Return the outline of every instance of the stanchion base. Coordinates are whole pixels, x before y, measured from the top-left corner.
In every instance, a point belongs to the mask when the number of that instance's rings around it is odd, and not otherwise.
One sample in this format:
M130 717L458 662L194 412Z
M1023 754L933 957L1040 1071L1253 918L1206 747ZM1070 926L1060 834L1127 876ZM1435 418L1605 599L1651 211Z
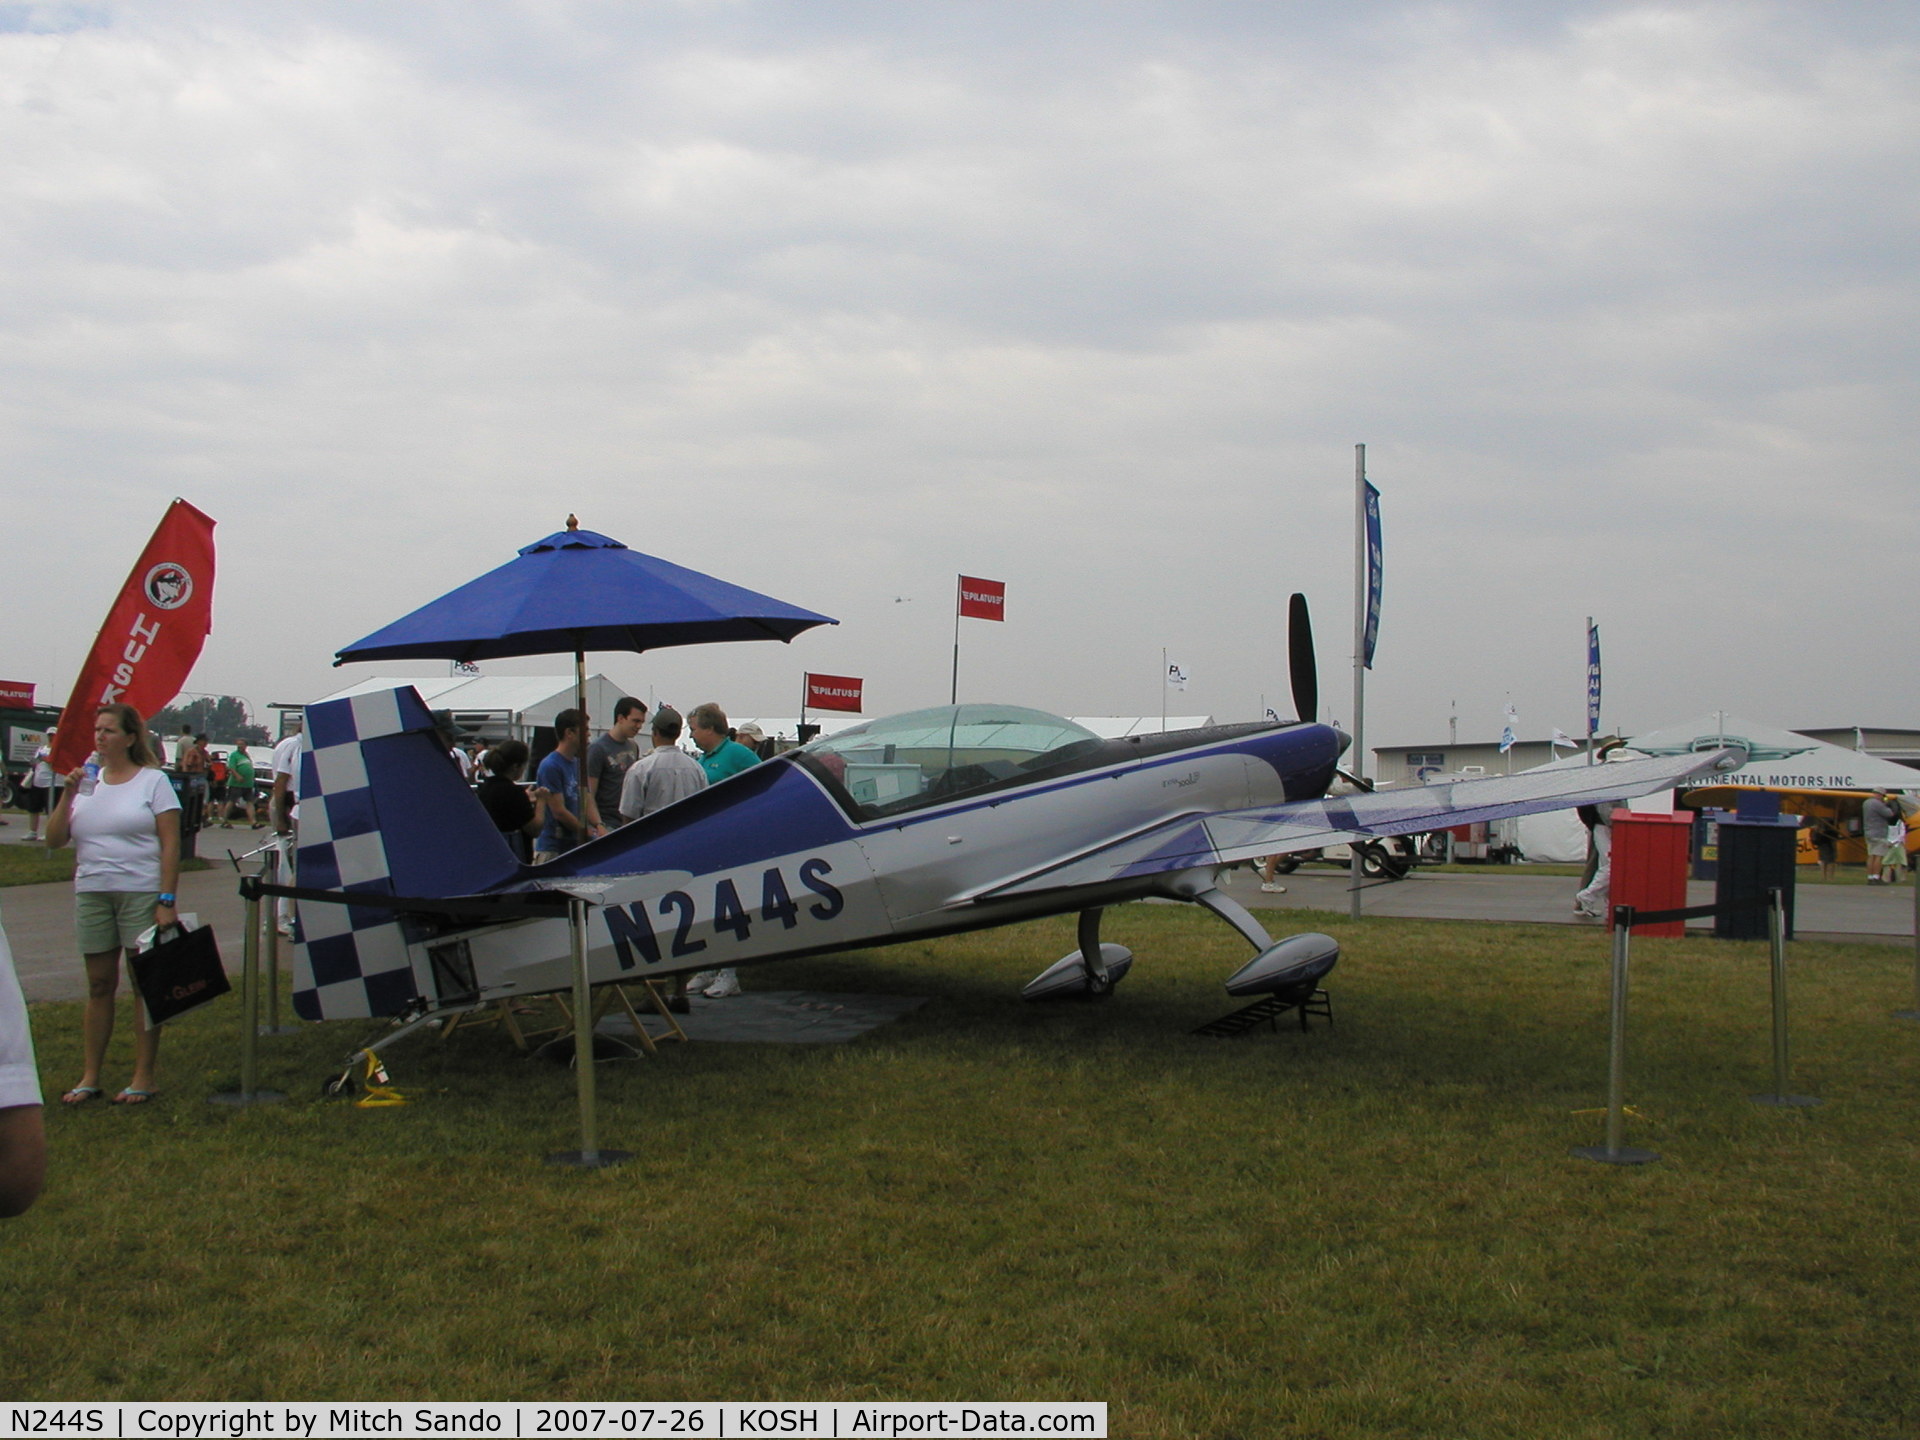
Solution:
M1920 1021L1920 1010L1907 1009L1891 1012L1893 1018L1909 1021Z
M1779 1107L1814 1107L1824 1103L1820 1098L1798 1095L1756 1094L1749 1097L1753 1103Z
M1656 1162L1661 1158L1658 1153L1634 1147L1622 1147L1616 1150L1603 1146L1574 1147L1569 1151L1572 1156L1609 1164L1626 1165L1638 1165Z
M237 1107L245 1107L258 1105L277 1104L288 1099L287 1093L265 1089L251 1092L225 1092L217 1093L209 1097L209 1103Z
M607 1168L621 1164L633 1158L633 1152L618 1150L599 1149L591 1152L578 1150L553 1153L544 1157L547 1165L583 1168Z

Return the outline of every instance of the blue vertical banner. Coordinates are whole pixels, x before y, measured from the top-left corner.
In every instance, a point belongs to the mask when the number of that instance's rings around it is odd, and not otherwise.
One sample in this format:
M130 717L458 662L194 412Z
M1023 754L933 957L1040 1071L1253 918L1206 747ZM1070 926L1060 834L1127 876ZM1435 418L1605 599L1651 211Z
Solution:
M1363 666L1372 669L1380 619L1382 590L1382 552L1380 493L1368 480L1364 484L1367 561L1367 608L1362 651Z
M1602 684L1601 656L1598 626L1590 620L1588 630L1587 703L1588 735L1590 739L1598 735L1601 710Z

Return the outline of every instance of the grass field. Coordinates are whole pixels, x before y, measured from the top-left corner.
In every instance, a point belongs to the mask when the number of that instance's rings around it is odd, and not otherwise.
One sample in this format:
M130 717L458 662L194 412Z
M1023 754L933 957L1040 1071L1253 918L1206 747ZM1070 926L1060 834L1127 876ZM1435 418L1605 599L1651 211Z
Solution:
M50 1111L54 1173L40 1206L0 1231L0 1394L17 1399L1002 1398L1108 1400L1115 1436L1893 1436L1920 1426L1920 1212L1914 1111L1920 1032L1887 1017L1910 997L1909 956L1891 946L1794 946L1796 1086L1826 1098L1822 1109L1784 1113L1746 1099L1770 1086L1765 947L1697 939L1636 942L1629 1139L1666 1157L1636 1170L1568 1158L1603 1131L1606 1033L1606 936L1563 929L1309 917L1346 947L1332 984L1339 1025L1207 1042L1184 1032L1230 1008L1218 986L1245 950L1217 921L1180 907L1131 906L1107 926L1141 958L1104 1005L1024 1006L1016 987L1073 945L1070 920L749 973L748 985L925 994L930 1004L848 1046L669 1046L658 1059L601 1067L602 1143L641 1151L634 1164L595 1174L548 1169L539 1157L577 1143L571 1074L515 1055L490 1031L403 1043L389 1058L407 1107L370 1111L319 1098L318 1082L365 1033L338 1023L266 1043L263 1081L294 1092L287 1106L233 1113L203 1101L236 1081L232 1006L183 1022L163 1053L164 1098L144 1110ZM76 1074L78 1006L35 1008L43 1074L55 1092Z
M73 878L74 852L70 846L51 851L41 846L9 845L0 847L0 888L15 886L69 881ZM203 870L209 867L210 862L204 858L191 857L181 859L181 872Z

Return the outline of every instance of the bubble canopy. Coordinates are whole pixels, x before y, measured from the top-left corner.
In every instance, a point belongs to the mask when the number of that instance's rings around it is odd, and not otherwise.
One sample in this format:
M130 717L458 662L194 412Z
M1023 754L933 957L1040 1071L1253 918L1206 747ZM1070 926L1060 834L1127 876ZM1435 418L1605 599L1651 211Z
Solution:
M970 704L938 707L876 719L816 741L793 753L796 759L827 783L858 818L875 818L928 806L1099 760L1106 747L1096 734L1060 716L1018 706Z

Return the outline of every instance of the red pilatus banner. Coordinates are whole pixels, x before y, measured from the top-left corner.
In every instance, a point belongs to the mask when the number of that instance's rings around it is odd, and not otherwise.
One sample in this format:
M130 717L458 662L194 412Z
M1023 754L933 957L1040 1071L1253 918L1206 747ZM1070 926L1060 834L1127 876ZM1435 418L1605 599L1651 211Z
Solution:
M102 704L129 703L145 718L172 701L180 692L210 630L214 574L213 519L178 498L171 505L132 570L97 637L64 710L50 761L57 772L67 772L82 762L92 750L93 712Z
M974 578L961 575L958 584L958 612L960 616L998 621L1004 621L1005 582Z
M863 680L859 678L808 673L806 677L806 707L812 709L860 713L863 705L862 694Z

